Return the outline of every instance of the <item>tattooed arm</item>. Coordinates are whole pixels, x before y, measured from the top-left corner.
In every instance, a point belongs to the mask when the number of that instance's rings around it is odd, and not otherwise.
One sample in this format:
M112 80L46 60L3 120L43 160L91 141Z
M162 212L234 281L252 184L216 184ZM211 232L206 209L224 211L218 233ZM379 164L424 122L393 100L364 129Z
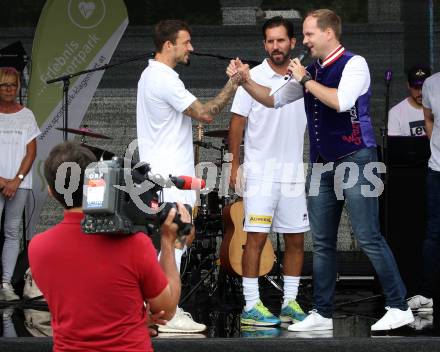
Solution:
M200 102L198 99L191 104L187 109L183 111L184 114L193 118L199 121L207 123L211 123L214 116L219 114L226 105L230 99L234 94L238 86L237 82L230 79L224 87L216 97L209 101L205 103Z

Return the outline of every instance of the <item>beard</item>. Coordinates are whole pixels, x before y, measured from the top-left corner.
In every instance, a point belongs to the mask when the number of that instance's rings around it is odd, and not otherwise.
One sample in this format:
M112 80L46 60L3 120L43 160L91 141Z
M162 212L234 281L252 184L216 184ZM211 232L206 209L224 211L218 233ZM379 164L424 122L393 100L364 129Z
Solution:
M269 56L269 60L270 58L271 62L278 66L281 66L285 64L290 58L290 52L284 53L280 51L276 50L274 50ZM280 56L276 57L274 56L276 55L281 55L281 58Z
M178 58L177 63L178 64L186 66L189 66L190 64L190 55L188 54L180 58Z

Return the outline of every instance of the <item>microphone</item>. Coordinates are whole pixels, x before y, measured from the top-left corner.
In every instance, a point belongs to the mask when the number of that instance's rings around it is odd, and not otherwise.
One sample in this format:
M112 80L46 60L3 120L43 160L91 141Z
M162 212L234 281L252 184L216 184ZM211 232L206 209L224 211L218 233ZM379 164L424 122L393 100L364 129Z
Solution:
M391 69L387 69L385 72L385 81L386 85L389 85L391 82L393 74L393 71Z
M177 188L183 190L200 190L206 187L206 181L202 179L194 177L188 176L170 176L169 179L174 185Z
M158 185L163 188L170 188L174 186L179 189L184 190L203 190L206 186L206 181L202 179L194 177L188 176L173 176L171 175L167 178L158 174L153 174L152 172L148 171L145 175L148 180ZM148 167L150 165L146 164ZM137 171L137 169L133 169Z
M306 58L304 57L308 56L308 50L304 50L306 49L302 50L299 54L298 57L297 57L300 62L301 62Z
M301 51L297 57L297 58L300 62L301 63L308 55L308 50L306 49L302 50ZM287 80L292 78L292 72L288 71L288 73L284 76L284 80Z

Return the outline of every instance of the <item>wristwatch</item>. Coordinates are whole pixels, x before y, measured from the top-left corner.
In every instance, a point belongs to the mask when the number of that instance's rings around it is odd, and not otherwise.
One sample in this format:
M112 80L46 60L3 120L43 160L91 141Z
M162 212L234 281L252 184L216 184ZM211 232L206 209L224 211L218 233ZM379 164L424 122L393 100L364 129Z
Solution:
M306 82L312 80L312 78L309 72L306 72L306 73L301 79L299 82L302 86L304 86Z
M23 180L25 176L22 174L20 174L16 176L21 180L19 181L23 181Z

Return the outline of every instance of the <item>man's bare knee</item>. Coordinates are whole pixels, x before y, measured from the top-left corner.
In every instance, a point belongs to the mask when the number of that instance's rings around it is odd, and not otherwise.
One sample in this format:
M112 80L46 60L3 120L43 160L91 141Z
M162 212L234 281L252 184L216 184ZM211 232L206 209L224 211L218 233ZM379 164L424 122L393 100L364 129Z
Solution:
M246 245L246 247L254 249L254 248L261 249L263 248L266 242L267 238L267 234L265 233L248 233Z

